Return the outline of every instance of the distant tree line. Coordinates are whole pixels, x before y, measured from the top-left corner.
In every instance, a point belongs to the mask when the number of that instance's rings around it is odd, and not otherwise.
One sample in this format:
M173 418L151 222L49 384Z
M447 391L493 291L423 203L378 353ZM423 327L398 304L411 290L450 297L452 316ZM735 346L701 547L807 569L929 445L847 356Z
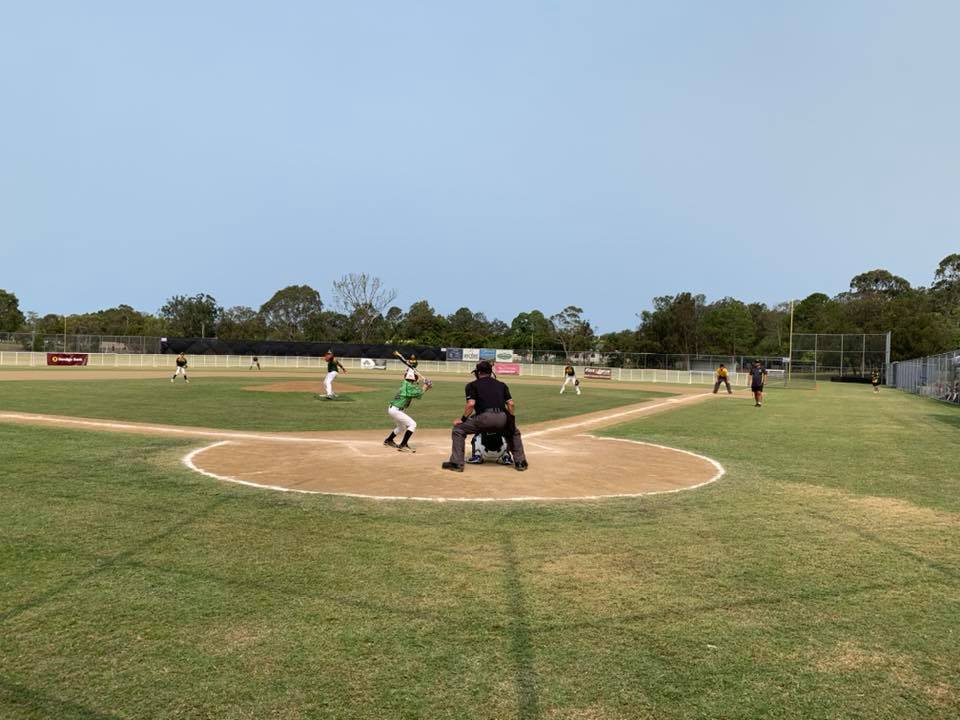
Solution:
M519 313L509 324L464 306L446 316L439 313L425 300L418 300L405 310L393 304L397 292L385 287L379 278L351 273L332 284L333 307L326 306L317 290L305 284L282 288L258 308L242 306L224 308L209 294L171 296L154 315L125 306L65 317L69 334L137 336L216 337L225 339L412 344L457 347L495 347L567 353L590 350L608 353L663 353L784 356L789 342L790 302L770 306L727 297L708 303L704 295L685 292L653 298L653 309L640 313L637 327L598 335L581 308L572 304L549 316L537 309ZM930 287L912 287L905 279L880 268L862 273L851 279L849 290L832 297L817 292L794 304L794 333L876 333L893 331L893 359L903 359L942 352L960 347L960 254L951 254L940 262ZM21 312L15 294L0 289L0 331L56 334L64 332L64 316Z

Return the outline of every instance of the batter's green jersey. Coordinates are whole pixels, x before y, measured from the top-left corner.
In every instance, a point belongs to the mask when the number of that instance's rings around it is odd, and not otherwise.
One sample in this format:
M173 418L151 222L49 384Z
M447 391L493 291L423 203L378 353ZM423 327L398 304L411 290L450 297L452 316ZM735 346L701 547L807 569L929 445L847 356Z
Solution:
M404 380L394 398L389 404L401 410L406 410L414 399L422 398L424 392L422 388L416 383Z

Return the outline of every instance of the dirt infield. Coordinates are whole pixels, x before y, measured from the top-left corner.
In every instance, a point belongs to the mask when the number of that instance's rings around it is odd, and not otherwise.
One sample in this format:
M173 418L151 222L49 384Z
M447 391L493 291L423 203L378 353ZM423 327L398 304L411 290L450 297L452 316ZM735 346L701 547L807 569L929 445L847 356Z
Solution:
M531 468L524 473L496 464L468 465L462 474L440 470L440 463L450 455L450 431L426 429L415 434L416 454L403 454L382 445L382 431L283 434L243 432L132 423L0 411L0 421L97 430L214 440L191 451L183 460L188 467L215 479L273 490L356 496L380 499L414 499L440 501L551 500L577 500L641 495L690 489L718 479L725 472L715 461L692 453L652 444L594 437L585 432L708 398L710 394L698 393L590 414L524 428L523 437Z

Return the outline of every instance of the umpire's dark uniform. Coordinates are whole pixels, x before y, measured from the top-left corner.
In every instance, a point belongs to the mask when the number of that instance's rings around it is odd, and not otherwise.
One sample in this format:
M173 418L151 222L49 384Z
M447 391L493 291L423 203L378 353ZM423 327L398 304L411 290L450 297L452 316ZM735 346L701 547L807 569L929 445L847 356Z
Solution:
M508 410L508 405L512 407L512 397L507 385L492 377L492 368L489 362L481 361L474 372L478 378L465 386L465 390L468 412L458 424L454 425L452 432L452 447L450 461L442 464L444 469L459 470L463 468L466 437L471 434L489 432L500 432L505 436L512 452L516 470L526 470L527 463L519 431ZM473 414L469 416L469 410L472 406Z

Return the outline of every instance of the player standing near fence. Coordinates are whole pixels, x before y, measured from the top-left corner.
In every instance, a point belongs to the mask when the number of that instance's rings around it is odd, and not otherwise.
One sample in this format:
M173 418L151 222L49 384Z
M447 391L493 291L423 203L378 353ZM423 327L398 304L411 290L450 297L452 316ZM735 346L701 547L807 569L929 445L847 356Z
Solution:
M413 400L421 398L433 385L429 380L423 380L421 385L421 378L414 369L408 368L405 373L400 387L394 398L388 405L388 414L396 424L394 430L388 435L383 444L388 447L394 448L401 452L415 452L414 448L409 446L408 443L417 426L416 421L406 412ZM403 436L398 446L394 439L403 431Z
M323 358L327 363L327 374L324 381L325 390L327 399L333 399L337 397L333 390L333 382L340 372L346 373L347 371L337 359L330 349L324 354Z
M732 391L728 376L728 371L722 362L716 372L716 379L712 394L717 394L721 384L725 384L728 394L732 394Z
M252 370L255 365L258 370L258 371L262 369L261 368L258 356L253 356L251 360L251 364L249 369L251 369Z
M766 378L768 374L766 369L762 367L760 360L755 360L749 374L751 379L751 389L754 395L755 401L755 407L761 407L763 399L763 391Z
M565 380L561 387L560 394L563 394L565 389L568 384L572 384L576 391L577 395L581 395L580 383L576 376L575 370L572 365L567 365L564 369Z
M873 369L871 376L871 383L873 387L875 393L879 393L879 385L880 379L878 369Z
M176 377L182 374L185 382L189 383L187 376L187 371L188 361L184 352L181 352L177 357L175 361L176 365L176 370L171 379L171 383L175 382Z

